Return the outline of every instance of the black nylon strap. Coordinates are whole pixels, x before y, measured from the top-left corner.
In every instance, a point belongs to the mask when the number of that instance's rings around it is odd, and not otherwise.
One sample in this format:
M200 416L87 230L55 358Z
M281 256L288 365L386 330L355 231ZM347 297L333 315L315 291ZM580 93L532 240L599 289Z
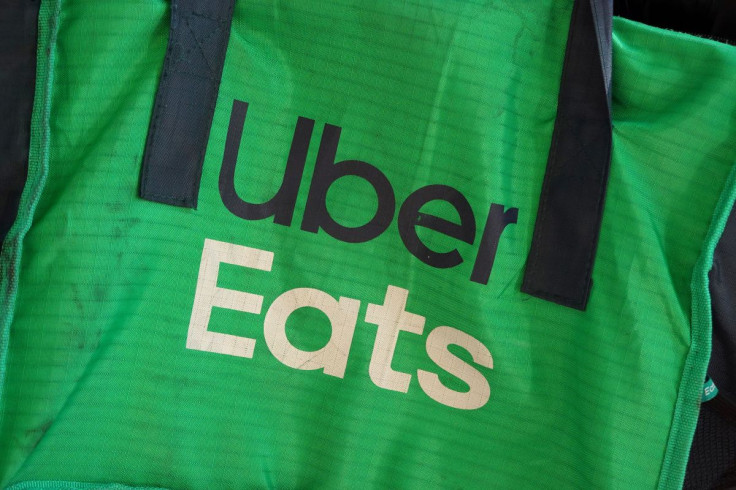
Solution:
M610 164L612 133L610 104L612 0L575 0L571 20L558 101L558 108L532 242L521 289L525 293L582 311L586 308L591 286L591 275L601 225L603 206Z
M145 199L185 207L196 208L203 161L217 98L230 32L234 0L172 0L170 35L162 74L157 93L144 154L139 195Z
M35 88L36 66L37 28L40 1L0 0L0 115L0 195L0 244L2 243L15 220L18 212L20 199L27 177L31 121Z

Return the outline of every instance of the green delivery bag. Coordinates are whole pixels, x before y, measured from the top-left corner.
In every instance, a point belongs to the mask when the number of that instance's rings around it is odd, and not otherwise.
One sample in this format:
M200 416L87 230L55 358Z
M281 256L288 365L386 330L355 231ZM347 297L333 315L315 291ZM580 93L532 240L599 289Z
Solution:
M591 0L224 1L162 0L41 0L39 14L7 28L32 27L32 63L13 94L27 93L30 134L17 207L5 206L0 293L0 485L12 488L480 488L673 489L682 485L710 354L711 318L708 271L736 197L736 47L615 18L611 24L610 2Z

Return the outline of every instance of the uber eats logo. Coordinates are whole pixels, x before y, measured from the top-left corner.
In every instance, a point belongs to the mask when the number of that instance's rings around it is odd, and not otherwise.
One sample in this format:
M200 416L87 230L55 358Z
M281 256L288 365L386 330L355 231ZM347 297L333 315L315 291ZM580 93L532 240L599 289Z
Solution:
M309 233L324 232L339 241L351 243L366 242L379 236L395 221L396 195L390 181L380 169L367 162L356 160L335 161L342 128L325 123L300 228ZM295 369L322 370L325 375L344 377L354 331L359 320L360 300L347 297L334 297L326 292L311 288L297 288L283 293L268 307L262 321L267 347L280 362ZM264 297L254 293L217 287L219 265L223 263L264 271L272 271L274 252L207 239L204 244L186 348L249 358L253 357L256 340L208 330L212 307L220 307L261 316ZM442 269L455 267L465 260L456 248L447 252L432 250L417 234L417 227L424 227L469 244L475 243L478 233L473 209L460 191L443 184L431 184L420 188L408 195L399 207L396 223L400 237L408 252L429 266ZM246 220L272 219L276 225L291 226L315 121L300 116L297 120L280 187L269 201L261 203L246 202L236 192L234 182L235 171L248 103L234 100L219 180L219 188L223 203L235 215ZM444 385L436 373L418 369L415 374L422 390L435 401L458 409L476 409L485 405L490 395L490 385L480 370L451 353L448 347L454 345L466 350L476 365L489 369L493 367L492 357L487 347L470 335L454 327L440 325L433 328L426 336L426 354L439 368L463 381L468 387L467 391L456 391ZM392 359L400 354L400 333L424 335L426 317L405 310L410 291L388 284L383 305L369 303L363 321L377 329L368 371L371 380L379 388L407 393L412 374L392 370ZM360 226L348 227L335 220L327 207L327 193L335 182L346 175L363 179L375 192L378 207L370 220ZM474 260L470 280L483 285L488 283L501 235L507 226L517 222L518 209L491 203ZM298 308L316 308L329 318L332 332L325 345L315 352L297 349L286 337L286 321ZM453 222L421 211L431 201L445 201L457 212L459 222Z

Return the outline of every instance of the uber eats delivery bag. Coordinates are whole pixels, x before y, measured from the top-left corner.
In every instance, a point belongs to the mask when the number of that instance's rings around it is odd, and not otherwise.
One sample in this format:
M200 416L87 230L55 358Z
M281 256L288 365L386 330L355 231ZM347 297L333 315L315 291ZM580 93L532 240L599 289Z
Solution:
M615 18L611 32L611 3L587 0L401 1L312 0L308 2L153 0L42 0L36 30L35 1L9 6L3 30L18 49L3 77L6 131L4 170L0 379L0 484L14 488L164 487L169 488L676 488L682 484L709 358L712 320L707 273L736 196L733 171L736 160L736 49L723 44Z

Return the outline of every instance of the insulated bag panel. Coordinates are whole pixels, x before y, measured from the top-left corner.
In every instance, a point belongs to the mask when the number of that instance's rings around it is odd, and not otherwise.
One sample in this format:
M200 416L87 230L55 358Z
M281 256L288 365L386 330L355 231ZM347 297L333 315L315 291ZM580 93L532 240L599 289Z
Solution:
M0 484L12 488L83 488L87 485L171 488L313 487L322 488L677 488L682 485L709 357L711 324L707 273L734 200L736 51L730 46L615 18L613 27L612 158L590 293L585 312L521 293L553 134L573 1L481 2L316 0L311 2L235 2L229 40L203 163L196 210L140 199L140 175L172 20L168 1L121 0L113 3L47 0L41 3L37 78L28 179L16 221L3 248L3 277ZM577 223L564 222L560 232L576 235Z

